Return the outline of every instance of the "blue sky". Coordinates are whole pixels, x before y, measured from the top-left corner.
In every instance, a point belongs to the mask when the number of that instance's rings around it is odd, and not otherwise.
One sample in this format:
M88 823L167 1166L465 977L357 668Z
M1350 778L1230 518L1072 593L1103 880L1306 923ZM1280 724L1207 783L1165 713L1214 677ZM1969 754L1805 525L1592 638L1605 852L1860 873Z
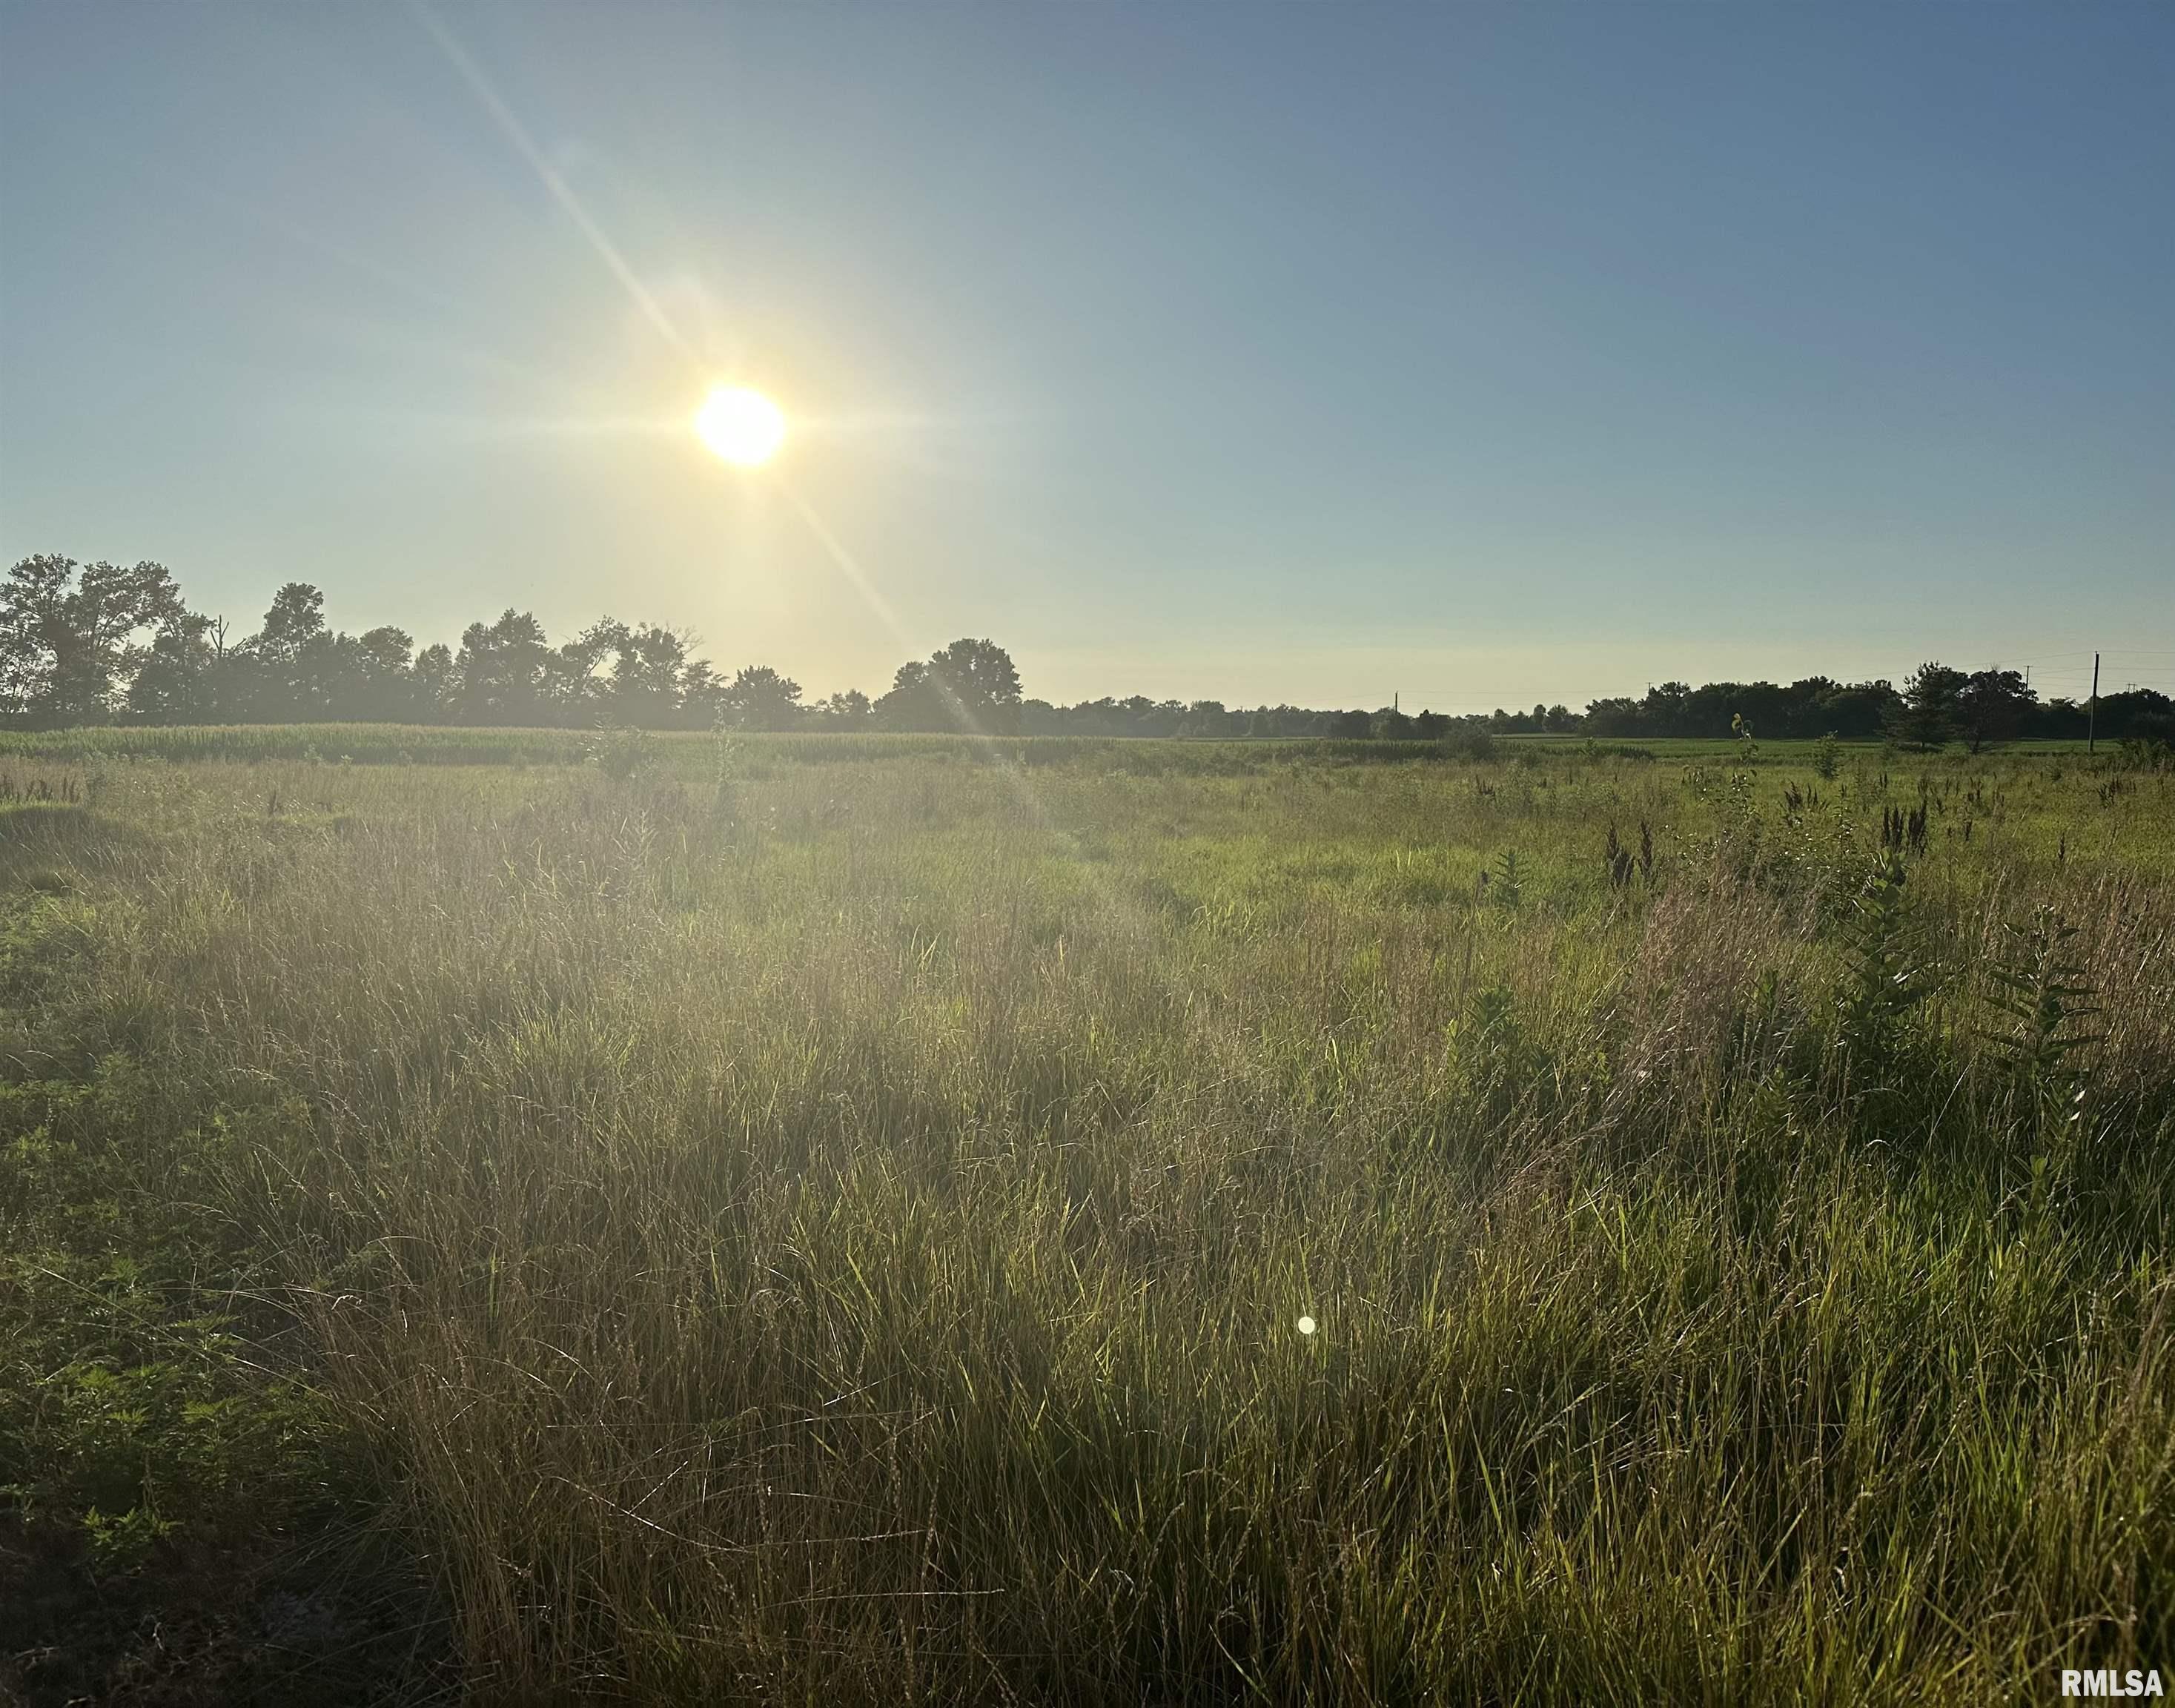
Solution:
M249 628L279 582L317 581L343 627L397 621L430 641L513 604L565 633L602 613L687 625L722 665L772 662L815 690L883 687L898 660L968 632L1008 644L1033 691L1472 709L1636 691L1664 677L1903 675L1919 658L2026 665L2048 692L2083 692L2096 645L2110 685L2175 686L2175 19L2167 6L822 6L19 5L0 5L0 551L165 561L193 599ZM686 422L713 381L757 384L794 420L787 453L753 476L709 459Z

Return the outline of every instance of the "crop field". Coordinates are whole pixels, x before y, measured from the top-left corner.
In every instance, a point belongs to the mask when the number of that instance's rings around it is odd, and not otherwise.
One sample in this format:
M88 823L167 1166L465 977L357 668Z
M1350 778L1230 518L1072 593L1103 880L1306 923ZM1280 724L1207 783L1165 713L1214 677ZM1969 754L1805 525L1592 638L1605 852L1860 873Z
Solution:
M0 1701L262 1702L1972 1704L2057 1696L2059 1667L2175 1666L2175 773L2152 755L1501 744L1481 757L1412 746L614 736L350 728L10 736L0 747Z

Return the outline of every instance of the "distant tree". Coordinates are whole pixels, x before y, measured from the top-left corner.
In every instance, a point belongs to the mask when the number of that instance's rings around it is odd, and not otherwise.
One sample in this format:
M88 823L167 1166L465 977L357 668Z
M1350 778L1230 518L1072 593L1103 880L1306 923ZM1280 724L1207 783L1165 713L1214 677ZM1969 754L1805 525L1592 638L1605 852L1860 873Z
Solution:
M856 689L833 693L811 709L815 720L822 727L843 729L861 728L869 724L872 709L871 702L865 694Z
M2101 697L2098 706L2098 731L2102 740L2112 738L2165 741L2175 746L2175 704L2167 695L2150 688L2131 688Z
M914 659L898 667L892 687L876 702L873 709L876 720L885 729L901 732L930 731L952 727L941 698L931 684L927 664Z
M614 718L630 727L663 729L679 724L687 688L689 637L679 631L645 624L632 627L616 624L611 638L613 656L606 697Z
M328 632L323 614L323 594L317 587L299 582L281 585L266 614L261 631L247 643L259 658L272 664L290 665L300 660Z
M222 715L219 700L219 671L225 652L225 621L182 610L160 624L127 691L127 709L131 719L145 723L173 724L214 721Z
M1380 708L1371 718L1370 733L1377 739L1393 740L1408 739L1413 734L1413 718L1394 708Z
M1227 710L1223 702L1212 700L1200 700L1187 705L1180 724L1178 734L1199 738L1219 738L1244 732L1245 720Z
M1675 737L1690 733L1689 704L1693 691L1689 684L1673 680L1650 688L1641 703L1640 733Z
M1641 733L1646 720L1645 709L1641 702L1626 697L1596 700L1589 702L1585 715L1585 724L1589 731L1597 735L1627 735Z
M366 632L356 639L360 655L368 661L371 670L379 678L393 678L405 675L411 668L414 649L413 637L399 627L387 625Z
M912 661L898 668L892 686L873 708L876 719L885 729L930 731L961 729L983 735L1011 735L1018 731L1022 699L1018 672L1005 649L985 639L960 639L924 661Z
M418 718L427 723L442 722L451 708L456 683L457 668L453 653L446 644L440 643L426 647L416 655L410 671L410 698Z
M56 554L28 557L15 564L0 587L0 716L44 727L106 722L125 707L128 688L151 648L150 632L178 619L183 610L178 589L164 566L147 561L126 567L103 561L84 565Z
M1970 674L1955 692L1956 723L1972 752L1977 753L1988 744L2012 739L2022 731L2038 702L2019 671L1990 669Z
M933 655L929 663L931 680L956 715L963 716L974 729L983 734L1016 734L1022 693L1019 675L1007 651L989 640L962 638Z
M450 708L453 723L490 726L534 726L561 721L553 715L560 708L549 691L554 674L552 652L541 626L533 615L508 608L494 624L473 623L464 632L455 662Z
M801 686L767 666L750 666L739 671L727 691L726 700L734 722L740 728L755 730L783 730L791 729L800 717Z
M720 678L707 659L690 659L681 673L679 716L679 727L692 729L715 729L730 723L726 698L729 685Z
M220 686L221 696L238 719L256 722L285 722L321 718L334 715L334 701L341 697L337 648L323 617L323 593L312 585L297 582L283 584L276 592L258 632L241 643L235 664Z
M370 721L407 721L416 717L412 669L414 646L412 637L395 626L384 625L365 632L352 643L361 697L351 715Z
M1966 680L1963 672L1929 661L1920 665L1906 681L1896 711L1890 726L1892 735L1904 745L1923 750L1940 747L1954 736L1957 726L1959 698Z

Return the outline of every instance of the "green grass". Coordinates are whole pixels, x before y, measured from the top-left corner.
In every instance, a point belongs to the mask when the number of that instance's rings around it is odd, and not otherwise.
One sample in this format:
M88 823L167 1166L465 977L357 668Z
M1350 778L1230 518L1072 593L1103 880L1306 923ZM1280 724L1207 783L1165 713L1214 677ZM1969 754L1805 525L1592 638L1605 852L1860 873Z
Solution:
M2175 1651L2175 777L2063 753L1912 760L1852 748L1825 780L1803 750L1630 755L1514 743L1485 763L1349 745L656 738L600 767L573 735L318 730L97 732L1 742L0 927L0 1592L59 1585L0 1636L19 1694L209 1701L350 1689L362 1700L789 1701L1968 1703L2055 1693L2062 1666L2167 1666ZM1924 849L1884 863L1883 813L1924 806ZM1620 885L1603 863L1610 829L1635 859Z

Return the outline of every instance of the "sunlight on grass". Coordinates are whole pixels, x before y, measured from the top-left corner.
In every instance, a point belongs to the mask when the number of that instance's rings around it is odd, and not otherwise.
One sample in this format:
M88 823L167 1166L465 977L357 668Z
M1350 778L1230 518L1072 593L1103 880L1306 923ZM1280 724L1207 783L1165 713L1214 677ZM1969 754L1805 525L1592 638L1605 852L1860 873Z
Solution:
M279 1439L283 1511L319 1487L393 1516L479 1698L531 1700L581 1687L691 1703L746 1692L854 1700L1998 1700L2075 1665L2151 1664L2175 1629L2175 1389L2166 1255L2175 1194L2175 777L2057 757L1760 767L1581 755L1348 765L1331 750L659 739L625 767L513 732L438 738L511 767L380 746L365 763L295 757L292 732L171 732L165 762L70 735L13 743L0 762L77 791L69 827L0 815L0 858L18 859L4 935L9 1243L117 1301L113 1250L165 1278L92 1314L49 1282L11 1293L6 1392L71 1397L0 1412L0 1452L30 1512L151 1570L241 1513L236 1440ZM161 1324L237 1312L236 1341L154 1342ZM1882 845L1896 805L1927 812L1923 852ZM108 1403L94 1365L164 1401Z

